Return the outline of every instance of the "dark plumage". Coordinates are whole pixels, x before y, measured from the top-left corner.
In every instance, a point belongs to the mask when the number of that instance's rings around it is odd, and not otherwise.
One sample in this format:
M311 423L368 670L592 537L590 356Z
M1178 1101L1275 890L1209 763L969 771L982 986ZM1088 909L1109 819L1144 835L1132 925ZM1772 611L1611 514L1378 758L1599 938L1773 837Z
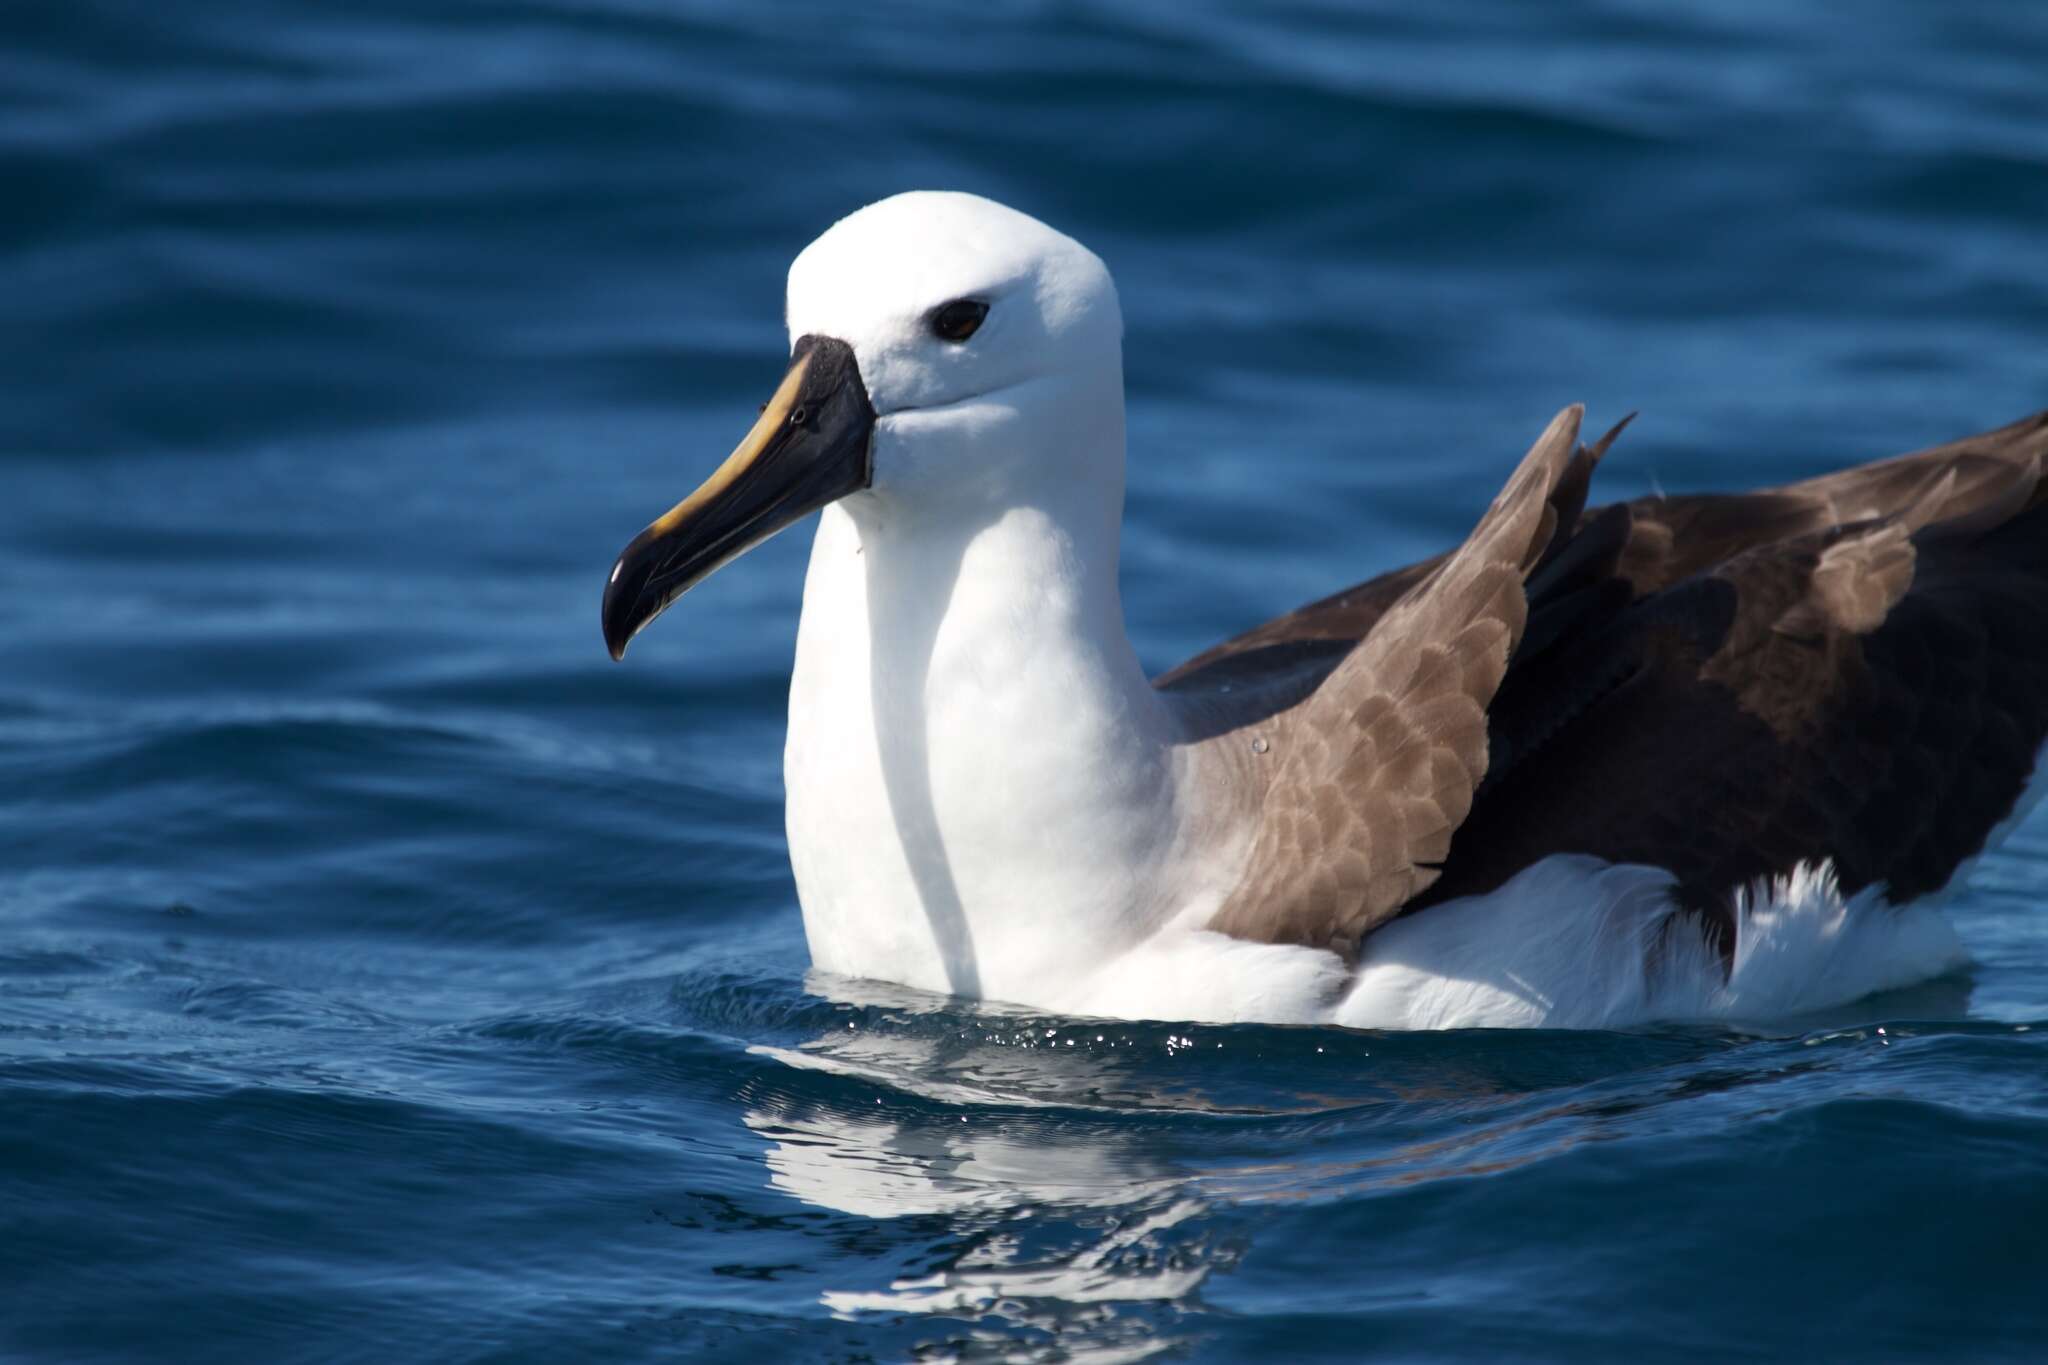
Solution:
M1763 492L1636 500L1584 513L1591 473L1620 428L1590 448L1576 445L1577 409L1553 423L1468 540L1449 555L1392 572L1231 639L1157 680L1215 730L1256 725L1275 747L1258 836L1243 884L1213 923L1236 936L1350 950L1390 918L1494 887L1549 854L1578 853L1669 869L1683 902L1724 932L1736 890L1800 864L1831 860L1845 895L1881 883L1895 903L1939 891L2017 805L2048 729L2048 413L1934 449Z

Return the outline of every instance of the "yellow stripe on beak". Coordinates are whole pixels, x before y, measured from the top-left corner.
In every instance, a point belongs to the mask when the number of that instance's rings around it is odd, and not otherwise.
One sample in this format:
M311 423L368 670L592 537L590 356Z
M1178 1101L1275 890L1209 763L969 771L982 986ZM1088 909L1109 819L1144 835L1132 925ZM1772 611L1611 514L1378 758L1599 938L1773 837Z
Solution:
M772 438L786 423L814 357L814 353L805 356L792 365L751 428L724 462L694 491L651 524L649 531L656 535L665 535L673 531L703 506L723 492L767 449Z

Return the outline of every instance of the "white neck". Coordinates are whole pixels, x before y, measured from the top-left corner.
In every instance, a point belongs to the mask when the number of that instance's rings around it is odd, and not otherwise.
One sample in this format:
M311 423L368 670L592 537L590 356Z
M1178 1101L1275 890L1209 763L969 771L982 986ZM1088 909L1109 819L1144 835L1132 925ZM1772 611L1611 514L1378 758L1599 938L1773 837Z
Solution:
M1180 763L1172 719L1142 673L1125 633L1116 581L1121 489L1070 481L976 517L914 514L875 495L860 494L824 512L810 563L792 687L786 767L790 846L814 961L823 969L969 995L1023 998L1080 960L1094 964L1147 934L1173 912Z

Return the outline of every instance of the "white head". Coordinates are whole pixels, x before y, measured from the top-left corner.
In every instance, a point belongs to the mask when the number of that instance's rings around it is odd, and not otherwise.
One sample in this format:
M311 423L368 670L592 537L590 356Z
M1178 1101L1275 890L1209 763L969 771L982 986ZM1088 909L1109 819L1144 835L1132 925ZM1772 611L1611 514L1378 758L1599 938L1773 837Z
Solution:
M796 257L788 276L787 319L792 344L806 335L838 338L851 346L877 416L869 506L973 499L998 507L1053 483L1110 478L1121 491L1121 315L1115 288L1102 261L1081 244L1018 211L976 196L952 192L910 192L869 205L837 223ZM1071 417L1076 404L1091 412L1098 433L1103 405L1116 409L1118 439L1075 442Z
M841 220L798 255L789 272L787 302L793 366L751 433L703 487L647 529L622 555L606 594L606 634L615 654L674 597L720 565L812 509L842 498L863 522L922 523L932 513L963 529L1012 507L1080 497L1113 519L1120 515L1123 473L1121 317L1115 290L1103 262L1080 244L1016 210L965 193L913 192L882 200Z
M1014 384L1054 375L1120 372L1121 320L1116 293L1104 264L1084 246L1021 212L973 195L930 191L905 193L874 203L841 220L797 255L788 275L787 320L792 342L806 334L836 337L852 345L878 415L914 408L930 409L992 395ZM942 308L955 303L982 305L987 315L961 340L949 340L934 329Z

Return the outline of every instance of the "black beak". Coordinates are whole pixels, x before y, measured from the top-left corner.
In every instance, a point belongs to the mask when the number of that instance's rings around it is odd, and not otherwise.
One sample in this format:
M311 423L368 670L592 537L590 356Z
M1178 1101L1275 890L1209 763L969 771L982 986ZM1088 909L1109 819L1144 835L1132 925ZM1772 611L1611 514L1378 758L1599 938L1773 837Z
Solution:
M605 641L614 660L621 659L631 638L698 581L808 513L871 484L870 442L876 418L851 347L838 339L807 335L795 343L789 370L745 439L703 485L633 539L616 561L604 595L602 613Z

